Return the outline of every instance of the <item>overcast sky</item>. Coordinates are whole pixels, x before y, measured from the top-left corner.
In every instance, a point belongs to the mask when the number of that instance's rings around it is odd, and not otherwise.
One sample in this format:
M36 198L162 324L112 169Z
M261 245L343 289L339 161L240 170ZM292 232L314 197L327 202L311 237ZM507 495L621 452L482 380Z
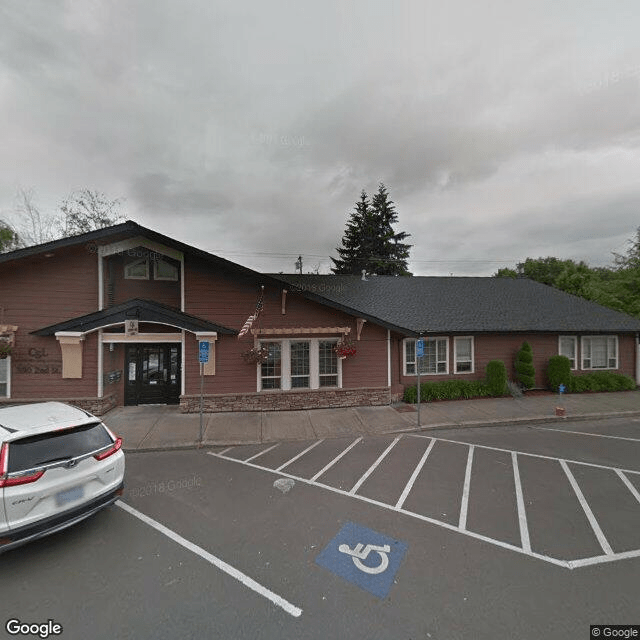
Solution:
M292 272L297 254L303 254L305 271L318 265L326 273L361 189L372 192L384 181L400 215L396 230L411 233L411 270L417 275L490 275L527 257L552 256L586 260L591 266L610 264L612 251L622 252L640 222L640 9L639 0L325 0L309 1L134 0L4 0L0 5L0 217L11 217L17 188L33 188L36 205L51 213L66 195L85 186L125 200L121 211L140 224L258 270Z

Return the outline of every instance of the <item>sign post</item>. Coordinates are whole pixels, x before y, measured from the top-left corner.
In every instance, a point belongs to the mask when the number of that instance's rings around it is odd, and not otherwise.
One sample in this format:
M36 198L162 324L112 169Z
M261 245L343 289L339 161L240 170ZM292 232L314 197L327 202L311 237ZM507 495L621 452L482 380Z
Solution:
M421 386L420 374L422 358L424 355L424 341L421 336L416 342L416 356L417 378L417 426L420 427L421 425L420 413L421 397L421 391L420 384Z
M200 392L200 421L199 442L199 446L202 446L203 438L203 395L204 373L204 364L208 363L210 343L207 341L201 341L199 344L199 352L200 374L201 379Z

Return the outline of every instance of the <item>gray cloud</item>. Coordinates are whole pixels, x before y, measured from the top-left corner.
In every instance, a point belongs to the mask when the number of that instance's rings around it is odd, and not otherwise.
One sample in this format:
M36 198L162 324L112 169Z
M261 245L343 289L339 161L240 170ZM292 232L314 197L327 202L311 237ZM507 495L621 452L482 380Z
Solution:
M112 197L125 197L128 214L142 223L208 250L226 250L244 264L273 271L292 270L291 254L309 254L307 263L329 265L326 255L335 255L349 213L363 188L371 193L384 180L399 208L400 228L412 233L414 272L493 272L482 260L518 259L544 251L607 261L613 243L634 232L640 133L640 48L636 38L640 20L634 0L620 0L613 6L569 0L560 4L547 0L498 0L493 3L365 0L293 4L150 0L128 3L8 0L0 6L0 211L11 209L17 184L33 186L49 210L74 188L98 188Z

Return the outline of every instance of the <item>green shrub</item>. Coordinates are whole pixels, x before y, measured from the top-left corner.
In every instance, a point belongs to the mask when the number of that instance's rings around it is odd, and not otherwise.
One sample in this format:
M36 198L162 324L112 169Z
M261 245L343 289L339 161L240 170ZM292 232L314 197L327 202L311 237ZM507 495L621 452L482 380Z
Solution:
M571 361L565 356L558 355L550 357L547 373L550 388L554 391L558 391L560 384L563 384L568 391L570 387L571 373Z
M500 396L505 394L507 387L507 377L506 368L503 361L499 360L492 360L487 364L486 371L486 383L489 391L489 395Z
M632 377L611 372L595 372L571 377L568 387L572 393L578 393L590 391L615 391L632 390L636 388L635 380Z
M486 384L482 381L447 380L438 382L425 382L420 385L421 398L421 402L428 402L436 400L453 400L462 398L466 399L474 397L484 397L490 395ZM405 389L403 400L408 403L417 403L417 386L412 386Z
M516 356L515 364L516 376L519 383L526 389L533 388L535 385L535 370L532 363L533 361L532 349L528 342L524 341Z

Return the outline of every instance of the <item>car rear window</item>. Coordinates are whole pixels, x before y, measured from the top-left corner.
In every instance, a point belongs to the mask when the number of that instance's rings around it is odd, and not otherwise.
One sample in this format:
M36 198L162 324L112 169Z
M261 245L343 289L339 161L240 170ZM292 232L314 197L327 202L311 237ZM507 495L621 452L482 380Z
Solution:
M37 467L44 464L88 454L111 444L112 440L105 428L100 422L93 423L69 429L32 436L11 442L9 446L8 469L9 473L20 471Z

